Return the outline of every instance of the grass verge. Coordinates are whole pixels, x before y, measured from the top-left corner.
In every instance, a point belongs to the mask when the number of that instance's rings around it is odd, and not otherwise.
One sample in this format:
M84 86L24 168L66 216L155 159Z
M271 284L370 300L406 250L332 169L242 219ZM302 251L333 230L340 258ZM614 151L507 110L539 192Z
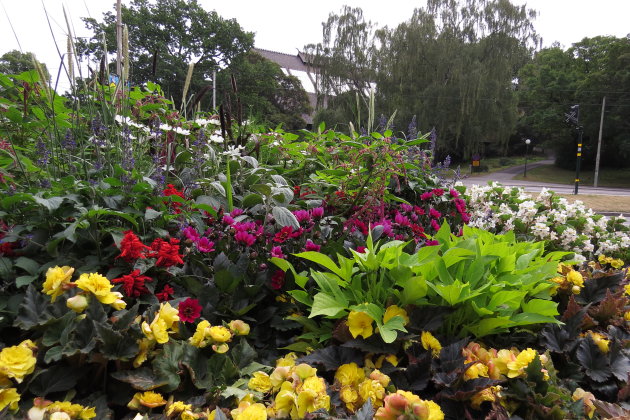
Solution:
M558 168L554 165L544 165L528 170L526 179L521 173L512 179L518 180L522 180L562 184L574 184L575 176L575 171ZM630 169L619 169L601 168L599 174L598 187L630 188ZM594 170L587 170L580 173L580 185L587 186L593 186L594 178Z
M525 164L525 156L514 156L512 157L501 157L489 158L481 160L481 165L487 167L488 171L469 173L469 167L462 164L462 173L465 173L467 176L472 177L480 176L495 172L511 167ZM527 159L527 163L531 163L546 159L544 156L529 156Z

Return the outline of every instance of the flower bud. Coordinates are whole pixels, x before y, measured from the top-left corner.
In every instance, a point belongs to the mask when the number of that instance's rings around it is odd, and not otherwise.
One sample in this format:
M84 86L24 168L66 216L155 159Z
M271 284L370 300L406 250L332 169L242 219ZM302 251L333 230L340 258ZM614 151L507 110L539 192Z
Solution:
M229 345L226 343L219 343L221 344L216 344L212 345L212 349L217 353L221 354L226 353L229 349Z
M51 414L49 418L51 420L71 420L71 418L67 413L63 412L55 412Z
M78 313L82 313L87 307L89 303L87 298L83 295L77 295L67 299L66 303L68 308Z
M248 335L250 331L250 325L241 320L234 320L229 323L229 329L236 335Z

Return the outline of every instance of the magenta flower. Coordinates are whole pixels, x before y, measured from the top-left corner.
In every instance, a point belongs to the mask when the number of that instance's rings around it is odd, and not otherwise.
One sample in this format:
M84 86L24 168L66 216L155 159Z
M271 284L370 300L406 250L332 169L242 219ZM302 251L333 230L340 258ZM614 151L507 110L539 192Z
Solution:
M238 208L234 208L231 213L228 214L233 218L241 215L245 212L243 210Z
M410 224L409 218L408 218L397 212L396 212L394 220L395 222L396 223L401 226L409 226Z
M184 236L191 241L196 242L199 238L199 234L196 229L191 226L189 226L185 228L184 227L183 232Z
M290 226L284 226L280 231L276 233L273 239L274 242L279 243L283 243L291 237L292 237L293 232L293 228Z
M421 194L420 198L424 201L428 200L432 198L433 194L430 190L429 192L424 192L426 193Z
M207 237L202 237L195 242L195 244L197 248L200 252L208 253L214 251L214 242L209 240Z
M324 213L324 208L322 207L316 207L311 210L311 214L313 218L318 219L323 217Z
M401 203L400 206L401 210L405 212L411 212L413 209L414 208L410 205L405 203Z
M425 245L428 246L432 246L439 245L439 242L435 240L428 240L430 241L426 241Z
M271 257L276 258L284 259L286 256L284 255L280 246L273 246L271 250Z
M308 222L311 220L311 216L307 210L298 210L293 212L293 213L296 218L300 223L304 222Z
M432 208L431 208L429 212L430 217L431 217L435 219L439 219L442 215L440 212Z
M451 196L451 197L455 198L459 197L459 195L458 191L454 189L450 189L449 192L449 193Z
M237 231L235 235L234 234L234 239L238 242L243 244L249 247L253 245L256 241L256 237L244 231Z
M430 223L431 227L435 230L438 231L440 228L440 226L435 219L432 219Z
M437 189L433 189L432 192L435 196L442 196L444 194L444 190L439 188L435 188Z
M361 253L365 253L367 249L367 248L363 246L359 246L356 248L356 252Z
M312 251L319 252L321 248L321 246L314 243L309 239L308 239L305 244L305 250L308 251Z
M231 226L233 223L234 225L234 219L229 215L224 215L222 220L224 224Z

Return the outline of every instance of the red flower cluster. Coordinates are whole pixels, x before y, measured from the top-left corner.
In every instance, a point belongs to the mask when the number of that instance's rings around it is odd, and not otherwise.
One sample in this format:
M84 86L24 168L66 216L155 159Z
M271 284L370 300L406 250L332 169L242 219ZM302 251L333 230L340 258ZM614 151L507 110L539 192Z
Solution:
M133 231L129 230L124 232L125 236L121 242L120 247L121 254L117 258L121 258L127 262L131 262L138 259L142 258L146 258L146 253L151 249L142 243L137 235L134 234Z
M158 293L154 293L159 302L165 302L171 299L172 299L174 293L174 289L170 286L168 284L164 285L164 286L162 291Z
M140 275L140 270L135 270L131 273L123 276L112 280L112 283L122 283L122 288L126 295L126 296L136 298L144 294L150 293L144 283L154 280L148 276Z
M169 267L180 264L184 264L182 257L179 253L179 239L170 238L168 242L160 238L157 238L152 242L151 247L152 252L151 257L156 257L157 260L155 265L159 267Z
M173 184L168 184L166 189L163 190L163 196L167 197L168 196L177 196L185 200L185 195L182 191L177 190ZM180 214L181 212L182 203L173 201L173 202L164 201L164 204L169 205L175 214Z

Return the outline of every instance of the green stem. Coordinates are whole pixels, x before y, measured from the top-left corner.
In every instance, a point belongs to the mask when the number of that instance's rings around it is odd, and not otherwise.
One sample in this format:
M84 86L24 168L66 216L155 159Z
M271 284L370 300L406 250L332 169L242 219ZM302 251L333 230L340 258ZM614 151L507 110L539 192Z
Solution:
M229 158L227 163L226 178L226 195L228 207L228 212L231 212L233 209L233 198L232 194L231 177L230 163L230 159Z

